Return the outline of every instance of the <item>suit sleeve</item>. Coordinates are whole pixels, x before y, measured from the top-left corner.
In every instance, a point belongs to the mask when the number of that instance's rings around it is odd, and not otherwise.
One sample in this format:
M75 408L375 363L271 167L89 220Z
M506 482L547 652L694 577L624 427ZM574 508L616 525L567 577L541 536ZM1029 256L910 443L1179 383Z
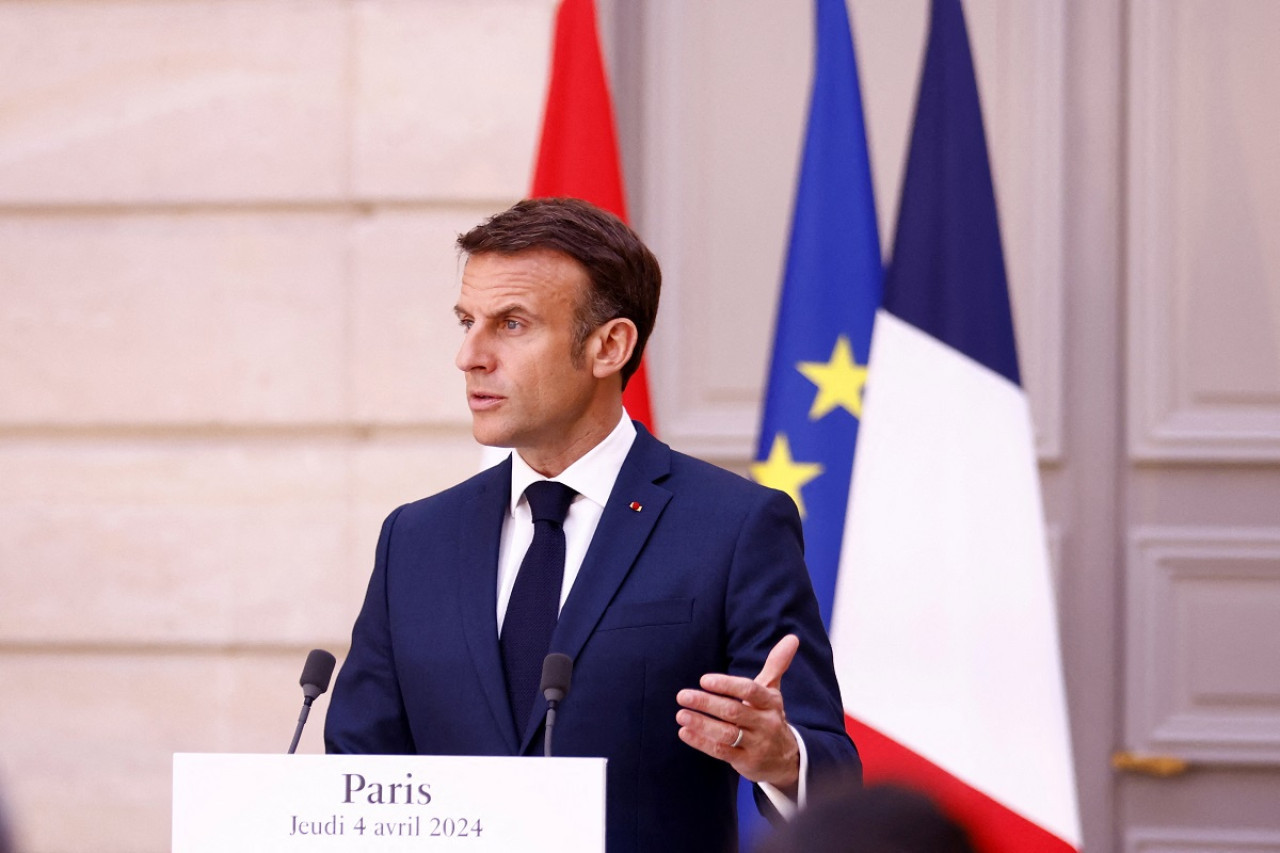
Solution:
M392 513L384 523L377 548L375 564L362 609L354 625L350 650L337 678L326 719L325 745L327 753L396 754L412 754L416 752L400 690L391 640L387 594L387 573L394 527L402 508Z
M803 538L801 522L794 502L783 493L769 489L747 515L737 540L726 604L730 673L753 678L759 673L770 650L787 633L795 633L801 642L795 658L782 680L781 689L788 722L800 733L808 756L807 784L834 772L861 777L861 764L856 750L845 729L843 706L834 669L830 643L803 558ZM774 820L778 815L757 785L755 798L763 813Z

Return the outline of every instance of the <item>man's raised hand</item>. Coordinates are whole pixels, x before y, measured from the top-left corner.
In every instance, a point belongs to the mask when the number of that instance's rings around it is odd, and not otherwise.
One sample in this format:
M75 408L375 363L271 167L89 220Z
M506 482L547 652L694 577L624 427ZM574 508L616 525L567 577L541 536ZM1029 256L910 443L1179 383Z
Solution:
M676 717L680 738L687 744L711 756L728 762L743 776L754 782L770 782L794 800L799 778L799 752L793 732L787 724L780 684L799 647L799 639L793 634L787 634L773 648L755 679L716 673L704 674L700 680L700 689L684 689L677 694L677 701L682 707Z

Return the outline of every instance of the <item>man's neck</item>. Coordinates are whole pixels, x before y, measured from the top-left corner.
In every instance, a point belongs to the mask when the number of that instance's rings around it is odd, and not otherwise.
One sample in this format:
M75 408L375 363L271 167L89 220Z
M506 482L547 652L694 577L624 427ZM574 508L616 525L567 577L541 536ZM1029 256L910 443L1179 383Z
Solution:
M541 452L535 448L517 448L516 451L528 466L543 476L549 478L554 478L595 448L609 436L618 425L625 414L620 402L612 412L603 417L596 419L584 430L564 445L548 452Z

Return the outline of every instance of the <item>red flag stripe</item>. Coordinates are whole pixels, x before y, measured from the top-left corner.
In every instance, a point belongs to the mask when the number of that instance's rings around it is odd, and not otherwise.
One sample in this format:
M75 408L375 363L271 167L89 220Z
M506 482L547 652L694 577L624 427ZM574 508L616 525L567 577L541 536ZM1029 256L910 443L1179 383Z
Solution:
M539 150L532 188L534 197L571 196L584 199L611 212L626 221L627 215L612 106L597 34L595 10L593 0L563 0L557 14L551 73Z
M637 371L631 378L623 393L623 404L626 408L628 414L634 419L644 424L652 432L656 432L651 406L651 399L648 387L647 374L644 360L642 360Z
M864 777L867 784L897 784L916 789L933 797L943 811L962 825L979 853L1076 853L1072 845L960 780L924 757L850 716L846 714L846 728L857 746L864 765Z

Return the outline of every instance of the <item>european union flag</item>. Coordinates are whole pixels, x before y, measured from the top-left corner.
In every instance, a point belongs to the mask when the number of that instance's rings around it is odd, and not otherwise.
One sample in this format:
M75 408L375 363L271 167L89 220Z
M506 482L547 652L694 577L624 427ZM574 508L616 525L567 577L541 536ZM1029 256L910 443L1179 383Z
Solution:
M807 133L793 216L791 238L777 319L773 354L756 459L750 474L760 483L788 492L796 501L803 519L807 562L825 621L829 627L838 565L873 322L881 300L882 266L858 76L845 0L816 0L816 59Z
M881 299L882 265L858 77L849 20L844 0L815 0L815 65L807 131L794 209L790 244L777 317L773 354L757 453L749 472L757 482L788 492L796 502L803 519L807 563L826 625L830 623L873 320ZM750 785L742 784L739 797L742 849L749 850L766 829L753 804Z

